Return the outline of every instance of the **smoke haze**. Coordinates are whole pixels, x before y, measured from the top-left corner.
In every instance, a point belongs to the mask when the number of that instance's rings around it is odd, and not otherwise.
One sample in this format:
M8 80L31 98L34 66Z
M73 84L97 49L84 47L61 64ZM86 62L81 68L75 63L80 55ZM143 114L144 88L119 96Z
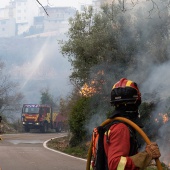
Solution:
M114 83L116 83L120 78L125 77L136 82L138 85L142 95L142 101L151 101L155 102L158 98L161 100L152 114L154 121L153 119L154 129L157 125L156 119L160 119L160 113L165 114L164 110L170 110L170 105L169 101L170 91L169 84L170 86L170 55L168 45L169 47L169 30L168 31L165 29L169 29L169 15L168 8L166 3L160 3L160 1L155 1L159 7L159 9L155 6L153 10L151 1L145 3L137 4L133 9L125 11L122 15L128 23L128 15L131 15L131 20L133 17L133 25L129 24L129 27L125 28L131 33L130 37L135 37L136 32L135 30L137 27L140 31L140 40L145 42L145 45L139 47L138 51L135 55L136 61L134 68L129 67L123 68L117 65L111 65L104 63L97 66L91 70L91 79L94 79L95 70L103 70L106 84L104 86L104 92L106 101L103 102L99 101L100 104L98 105L97 112L92 118L87 126L88 132L92 133L92 129L100 124L104 121L106 117L106 113L109 109L110 95L111 89ZM167 122L157 129L157 135L156 142L159 144L162 156L161 156L160 160L167 164L170 164L170 150L167 148L170 148L170 135L169 131L170 127L169 119ZM131 40L125 37L122 42L126 43ZM122 69L122 74L116 78L116 72L121 72ZM150 125L148 125L151 131L153 127ZM128 8L128 4L124 6ZM101 100L101 98L99 99L96 98L96 100ZM160 53L163 56L159 56Z
M56 36L52 38L32 38L28 39L24 38L18 38L0 39L0 49L1 61L5 62L7 69L13 80L19 83L21 92L23 93L25 97L23 103L40 103L40 91L44 89L49 89L49 93L55 98L65 97L69 93L72 88L69 81L70 70L71 68L70 64L67 59L61 55L57 39ZM64 37L58 37L62 39Z

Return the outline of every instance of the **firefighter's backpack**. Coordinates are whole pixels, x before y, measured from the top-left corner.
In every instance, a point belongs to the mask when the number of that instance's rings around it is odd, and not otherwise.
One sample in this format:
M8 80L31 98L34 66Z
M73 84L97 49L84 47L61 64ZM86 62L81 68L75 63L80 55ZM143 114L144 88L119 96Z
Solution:
M107 142L109 142L108 133L110 127L114 124L120 123L120 121L114 121L104 126L100 126L96 127L93 129L92 138L92 155L91 170L108 170L107 158L105 154L104 147L104 134L106 133ZM139 147L138 142L136 138L136 132L130 126L126 124L128 127L130 131L130 144L131 146L129 156L136 154Z

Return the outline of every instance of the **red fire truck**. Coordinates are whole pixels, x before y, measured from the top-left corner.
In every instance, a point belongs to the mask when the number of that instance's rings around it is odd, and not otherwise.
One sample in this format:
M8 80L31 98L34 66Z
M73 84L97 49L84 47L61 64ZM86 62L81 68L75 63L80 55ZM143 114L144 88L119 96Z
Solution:
M30 129L39 129L41 133L42 132L44 133L48 131L48 129L54 129L57 131L55 132L60 132L65 129L66 121L66 119L62 114L54 112L53 111L51 106L46 104L23 104L22 113L22 123L25 131L29 133Z

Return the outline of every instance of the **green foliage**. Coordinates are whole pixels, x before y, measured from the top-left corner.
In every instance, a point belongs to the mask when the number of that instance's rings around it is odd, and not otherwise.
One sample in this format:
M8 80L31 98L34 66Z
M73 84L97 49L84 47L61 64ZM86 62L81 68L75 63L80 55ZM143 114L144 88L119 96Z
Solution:
M92 67L103 62L109 63L114 61L115 62L125 63L127 64L130 60L131 55L132 57L132 52L134 48L131 44L130 51L128 57L124 57L125 53L129 47L129 42L126 43L124 47L122 41L119 41L119 37L128 36L129 34L127 31L122 33L120 30L121 27L124 28L125 22L122 22L118 28L116 22L113 30L113 17L110 19L111 12L109 8L105 8L104 12L101 12L97 14L94 14L91 8L88 11L87 9L82 13L77 13L76 17L71 19L70 22L71 27L68 33L69 40L65 42L61 42L61 50L63 54L69 56L69 60L73 67L73 71L70 77L73 81L79 82L79 86L80 85L84 84L89 76L90 72L89 72ZM113 12L114 19L116 18L117 14L115 8ZM136 44L133 42L133 46ZM129 38L130 40L130 35Z
M41 96L40 103L43 104L49 104L53 106L55 106L55 105L52 95L50 94L48 89L43 90L41 92Z
M136 73L137 66L139 66L138 70L143 72L142 77L143 79L148 73L148 69L144 70L143 71L143 67L147 67L148 62L143 62L146 60L158 64L165 62L168 58L168 47L169 41L167 40L168 36L168 22L165 14L159 21L156 14L156 16L153 15L151 20L146 19L144 11L146 12L147 6L143 6L143 7L129 12L123 13L115 6L104 6L100 12L96 13L93 12L93 9L85 9L85 11L80 13L78 11L75 18L70 19L70 28L68 32L68 41L60 41L61 48L61 52L68 57L73 67L73 71L70 78L74 83L80 87L86 82L88 81L92 73L97 73L103 69L106 74L114 74L113 78L117 79L123 76L127 76ZM99 66L98 67L95 72L91 69L95 66ZM136 57L137 53L140 57L140 59ZM102 68L102 64L106 64L104 68ZM160 48L160 41L162 45Z
M77 145L79 146L71 147L67 147L64 151L65 153L78 157L86 159L87 157L87 150L88 152L87 147L84 146L86 145Z
M69 120L70 129L73 135L70 141L70 146L75 146L82 142L83 138L84 140L86 135L85 125L86 121L86 117L88 116L89 110L89 98L85 97L82 97L76 102L72 109L70 113Z
M77 100L76 104L74 103L70 116L70 129L73 134L73 138L71 140L71 144L74 145L78 144L82 139L79 135L84 137L86 133L84 126L93 114L105 114L110 115L112 111L109 107L110 95L111 89L114 82L123 77L132 78L130 77L135 77L139 84L142 84L147 78L152 69L152 64L156 64L158 66L168 60L169 51L168 49L169 43L168 22L166 14L159 20L157 16L152 15L152 20L147 19L143 9L147 9L147 5L130 12L126 11L125 13L120 12L116 6L104 6L101 11L97 13L93 13L92 9L87 9L82 13L77 13L75 17L70 20L70 28L68 34L69 40L60 42L61 44L61 50L63 54L67 56L72 65L73 69L70 79L74 84L76 88L80 90L84 83L91 84L96 90L96 94L88 101L85 109L82 105L83 98ZM152 95L148 93L148 99L143 99L144 103L140 107L141 120L143 120L147 134L153 139L157 133L156 129L162 125L153 123L154 118L151 113L156 109L156 105L159 101L155 101L153 94ZM152 128L148 127L152 124ZM88 111L87 115L84 114Z

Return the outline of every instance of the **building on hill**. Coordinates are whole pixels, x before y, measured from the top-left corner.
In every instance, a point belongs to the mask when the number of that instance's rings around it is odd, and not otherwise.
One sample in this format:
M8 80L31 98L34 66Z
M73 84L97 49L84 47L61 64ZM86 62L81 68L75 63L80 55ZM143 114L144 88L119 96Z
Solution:
M15 19L11 18L12 19L0 19L0 37L14 37L16 34L16 28Z
M14 14L15 16L17 28L17 34L20 35L24 33L25 32L29 31L30 26L33 25L33 17L37 14L35 9L34 11L34 9L33 5L32 5L35 0L14 0L13 2L13 6L15 10L15 14Z
M70 17L74 17L74 14L75 16L77 10L75 8L69 7L51 7L47 6L46 8L45 6L46 11L48 14L48 16L45 12L43 8L40 8L39 14L40 16L44 16L44 32L57 31L59 33L64 33L68 28L69 23L68 21Z
M14 23L16 23L13 13L14 15L13 4L14 3L10 3L10 5L8 7L4 8L0 8L0 37L12 37L16 35L16 24Z
M66 32L67 31L69 27L69 23L68 21L70 17L74 17L76 13L77 9L72 7L53 7L45 6L44 8L33 5L35 2L35 0L12 0L8 3L10 4L4 8L0 8L0 37L8 37L21 35L26 36L30 36L35 34L48 33L50 34L43 34L46 35L53 35L55 31L57 34L61 34ZM46 13L47 11L48 15ZM52 32L52 34L49 33Z
M33 26L35 29L36 30L38 31L36 32L42 33L44 30L44 16L37 16L35 17L34 18L34 22Z
M33 18L36 14L37 15L36 11L32 5L33 2L35 2L35 0L12 0L8 3L10 4L4 8L0 8L0 17L1 21L5 22L8 24L5 26L11 26L9 29L5 28L7 32L12 30L12 28L15 28L15 31L9 32L8 38L9 37L10 37L13 32L15 32L15 35L20 35L24 33L25 32L29 31L30 26L33 25ZM4 31L4 27L2 26L0 26L0 32L2 32ZM16 26L12 26L12 23L15 25ZM6 37L6 34L3 35ZM14 20L15 22L15 23L13 22Z

